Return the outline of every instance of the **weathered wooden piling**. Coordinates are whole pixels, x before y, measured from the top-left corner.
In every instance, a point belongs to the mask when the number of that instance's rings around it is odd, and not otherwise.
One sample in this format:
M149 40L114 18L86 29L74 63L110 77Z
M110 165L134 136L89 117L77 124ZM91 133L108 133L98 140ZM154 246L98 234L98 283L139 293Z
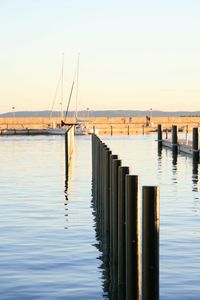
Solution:
M177 152L178 148L178 138L177 129L177 125L173 125L172 128L172 150L176 152Z
M113 269L112 271L113 265L113 247L114 233L113 224L114 226L113 213L114 208L113 206L115 202L114 198L117 196L117 192L116 179L114 167L114 161L118 160L118 155L112 154L110 157L110 172L109 170L110 176L110 199L109 203L110 219L110 227L109 225L110 233L110 255L109 253L110 263L111 275L113 275Z
M162 142L162 125L160 124L159 123L157 128L158 130L158 142Z
M159 300L159 188L152 186L144 186L143 188L142 217L142 299L145 300Z
M112 192L112 196L111 200L112 204L112 231L113 231L111 243L112 243L112 251L111 255L112 257L112 276L113 290L116 290L117 288L118 281L117 277L118 273L118 169L121 165L121 160L115 158L112 162L112 186L111 188Z
M198 128L196 127L194 128L193 129L193 137L192 144L193 156L193 160L195 161L199 161L199 141L198 132Z
M126 215L126 222L125 220L126 226L126 299L129 300L133 299L138 300L140 299L140 265L139 242L139 210L138 187L138 176L130 175L126 175L126 203L125 207Z
M66 174L68 174L68 170L70 165L73 151L74 145L74 126L72 126L66 131L65 136L65 166Z
M157 128L158 136L157 134L158 146L158 154L161 155L162 149L162 140L163 142L162 137L162 125L160 124L159 123Z
M104 237L105 245L104 245L106 253L106 257L108 257L109 248L110 234L110 193L109 195L110 187L110 173L109 171L110 159L112 152L108 149L106 149L105 152L104 160L105 160L104 186L104 209L105 207L104 214Z
M126 261L126 232L125 221L126 223L125 216L125 197L126 193L125 186L125 179L127 174L128 176L129 172L129 167L123 166L118 168L118 174L118 283L119 289L124 290L125 290L126 278L126 267L125 269Z

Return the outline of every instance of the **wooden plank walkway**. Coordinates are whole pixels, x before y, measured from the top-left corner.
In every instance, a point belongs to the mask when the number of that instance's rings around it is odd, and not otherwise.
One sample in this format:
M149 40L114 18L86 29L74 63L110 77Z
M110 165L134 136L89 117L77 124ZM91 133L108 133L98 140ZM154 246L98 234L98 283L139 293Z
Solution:
M193 155L193 151L194 151L192 148L192 141L183 140L179 140L177 145L179 153L180 152L182 152L188 154ZM173 148L174 144L172 144L172 140L170 139L165 139L167 140L162 140L162 145L171 149ZM199 153L199 150L195 150L195 152L198 151Z

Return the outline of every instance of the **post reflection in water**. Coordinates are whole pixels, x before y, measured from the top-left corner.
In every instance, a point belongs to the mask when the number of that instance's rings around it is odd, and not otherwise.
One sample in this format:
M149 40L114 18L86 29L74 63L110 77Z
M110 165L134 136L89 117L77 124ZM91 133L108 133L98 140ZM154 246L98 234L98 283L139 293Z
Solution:
M192 191L197 192L199 191L198 182L198 167L199 163L197 162L193 162L192 175L193 188Z
M173 175L172 179L173 183L177 183L177 176L178 164L177 166L178 158L178 154L177 147L173 149L172 154L172 175Z
M162 142L158 142L158 149L157 147L158 151L158 158L160 162L162 158Z
M69 194L69 182L71 178L72 169L70 164L70 166L66 169L65 178L65 187L64 191L65 195L65 200L66 200L64 204L65 208L65 214L66 220L68 223L68 208L69 196L68 198ZM63 228L68 229L68 227L66 226Z
M199 163L193 156L192 161L192 180L193 186L192 191L197 192L199 191L198 180L199 182L198 173ZM173 177L173 182L176 183L177 183L177 179L178 161L178 150L179 149L176 148L172 149L172 171L174 176ZM157 150L159 167L161 167L162 157L162 152L163 150L162 143L158 142L158 146ZM166 151L168 151L167 149Z

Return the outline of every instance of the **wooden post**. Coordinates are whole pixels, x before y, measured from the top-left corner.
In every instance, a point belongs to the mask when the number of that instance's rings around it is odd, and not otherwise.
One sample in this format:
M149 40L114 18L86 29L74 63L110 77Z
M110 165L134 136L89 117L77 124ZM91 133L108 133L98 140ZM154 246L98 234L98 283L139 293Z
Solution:
M128 136L130 132L129 131L129 124L127 127L127 134Z
M122 166L124 167L119 167L118 172L118 279L119 293L121 294L122 291L122 296L119 298L124 299L123 294L125 289L126 277L125 271L126 261L126 253L125 240L126 242L125 235L125 184L125 179L127 174L129 174L129 167L126 167Z
M140 252L139 237L139 212L138 189L138 176L130 175L126 175L126 211L125 209L126 215L126 299L129 300L133 299L138 300L140 299L140 257L139 250Z
M198 127L194 127L196 128L193 128L193 139L192 143L193 153L193 160L195 161L199 161L199 142L198 131Z
M113 134L113 126L111 124L111 137Z
M159 188L152 186L143 186L142 194L143 198L142 217L142 300L159 300Z
M68 176L68 171L70 164L72 156L73 149L74 145L74 129L72 125L66 132L65 135L65 164L66 176Z
M109 253L110 263L110 267L112 267L113 261L113 212L113 200L112 202L113 194L113 181L114 183L113 176L112 167L114 159L118 159L118 155L112 154L110 157L110 176L109 174L110 180L110 184L109 189L110 193L109 206L110 215L109 220L110 221L109 223L110 241L110 249Z
M104 222L105 225L104 230L104 235L105 247L104 247L106 254L106 260L108 260L109 252L110 234L110 194L109 196L110 188L110 159L112 152L108 149L106 149L105 154L105 188L104 193L105 203Z
M69 155L68 146L69 148L68 143L68 131L66 131L65 134L65 166L66 174L68 174L69 160Z
M172 145L177 146L178 142L177 129L177 125L172 125Z
M162 142L162 125L160 124L158 124L158 142Z
M121 160L117 159L114 159L112 163L112 199L111 197L112 205L112 213L111 211L112 217L112 231L113 229L112 236L112 263L112 274L113 291L116 291L118 280L117 281L118 269L118 169L121 165Z
M177 129L177 125L172 125L172 146L173 156L176 156L178 152L178 140Z

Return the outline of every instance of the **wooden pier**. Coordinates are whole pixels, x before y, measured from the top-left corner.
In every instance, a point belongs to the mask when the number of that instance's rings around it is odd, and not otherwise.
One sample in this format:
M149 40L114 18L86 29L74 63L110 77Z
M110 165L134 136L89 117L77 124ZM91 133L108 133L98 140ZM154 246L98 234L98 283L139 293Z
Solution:
M186 138L184 139L179 139L178 136L178 132L177 125L173 125L171 131L171 136L172 137L168 138L168 134L166 131L166 139L163 139L163 133L162 126L160 123L158 126L158 144L161 148L163 146L169 148L173 151L174 151L186 154L192 156L194 160L199 162L200 153L199 144L199 128L195 126L192 130L192 140L188 140L188 136L186 131Z

